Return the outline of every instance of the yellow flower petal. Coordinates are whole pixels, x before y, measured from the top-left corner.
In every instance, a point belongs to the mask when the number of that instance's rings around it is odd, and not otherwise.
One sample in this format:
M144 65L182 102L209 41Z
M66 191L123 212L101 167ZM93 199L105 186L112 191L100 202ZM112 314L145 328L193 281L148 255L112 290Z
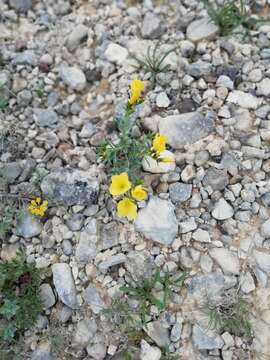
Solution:
M36 197L35 201L36 201L37 204L40 204L41 200L41 198L40 197Z
M131 95L129 101L130 104L133 105L137 103L140 98L143 91L145 87L143 81L136 79L131 82Z
M147 192L143 187L142 185L139 185L135 187L131 192L133 198L139 201L141 201L147 199Z
M120 195L128 191L131 187L131 183L128 178L128 174L125 172L124 172L119 175L116 175L112 176L111 180L111 184L109 188L109 193L110 191L111 195L116 196Z
M153 142L153 150L159 154L161 152L165 150L166 150L167 137L165 135L157 134L156 134L154 139Z
M117 207L117 213L119 217L127 217L129 221L130 220L134 220L137 216L137 207L135 203L134 205L134 202L128 198L124 197L121 201L118 202Z

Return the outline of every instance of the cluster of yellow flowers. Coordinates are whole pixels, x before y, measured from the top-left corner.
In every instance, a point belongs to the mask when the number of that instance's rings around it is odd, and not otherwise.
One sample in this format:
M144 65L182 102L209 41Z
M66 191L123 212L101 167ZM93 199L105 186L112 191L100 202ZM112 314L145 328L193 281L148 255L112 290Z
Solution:
M137 206L136 201L146 200L148 195L146 189L142 185L138 185L134 186L129 180L128 174L126 172L120 173L122 174L112 176L111 180L111 184L109 188L110 194L115 197L117 196L126 195L117 203L117 213L119 217L126 217L130 220L134 220L137 216Z
M48 208L48 202L47 200L41 201L41 198L37 196L35 200L31 200L30 204L28 205L28 209L31 214L36 216L43 217L45 214Z
M166 150L167 138L167 136L165 135L160 134L156 134L153 141L152 148L152 152L153 150L152 156L158 160L158 161L165 162L174 162L175 160L171 157L167 156L163 157L161 154L162 152Z
M136 79L131 82L131 92L130 96L129 101L128 103L132 106L137 104L138 103L145 88L144 82L140 80Z

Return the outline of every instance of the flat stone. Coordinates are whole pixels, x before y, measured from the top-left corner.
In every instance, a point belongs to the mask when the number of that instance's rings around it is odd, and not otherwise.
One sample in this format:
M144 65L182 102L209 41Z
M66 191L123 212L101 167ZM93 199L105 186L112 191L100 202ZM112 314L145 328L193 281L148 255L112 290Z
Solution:
M141 343L141 347L140 360L158 360L161 358L162 354L159 348L150 345L144 340L142 340Z
M165 92L162 92L158 94L156 98L156 105L160 108L167 108L170 104L170 100Z
M226 274L231 274L238 275L240 271L240 263L238 257L231 252L227 249L223 248L214 248L209 251L210 256L215 260L222 269L225 275Z
M212 66L210 63L202 61L198 61L194 63L192 63L190 64L187 71L190 76L197 78L207 75L210 75L212 70Z
M224 87L231 90L234 88L234 82L230 79L231 78L225 75L220 75L218 79L217 78L216 86L219 87Z
M52 265L53 281L55 287L58 295L61 301L66 305L73 309L77 309L78 307L77 299L76 294L76 289L75 285L74 280L70 266L66 263L57 263Z
M195 220L194 217L191 217L186 220L179 223L179 232L182 234L184 234L194 230L197 228L197 225Z
M39 126L46 127L50 127L52 128L58 123L59 119L57 114L54 110L50 109L46 109L37 108L33 109L34 119L37 125Z
M228 180L228 176L226 171L217 169L213 167L210 167L210 168L206 170L205 175L203 179L203 185L206 186L212 186L210 187L214 190L224 190L224 188L228 185L229 181Z
M141 29L142 37L146 39L155 39L159 38L162 34L163 30L160 18L154 14L150 12L149 12L144 16L143 23Z
M209 297L213 298L236 285L237 281L235 276L227 276L220 273L213 273L215 272L204 275L197 275L191 278L186 281L188 292L194 295L199 295L205 299L206 293Z
M210 40L214 38L218 32L218 28L214 23L209 17L204 17L204 18L197 20L194 21L189 24L186 31L186 38L194 42L198 42L204 40Z
M270 94L270 78L264 78L261 82L257 84L257 93L258 95L269 96Z
M38 62L38 59L36 54L31 50L26 50L21 53L18 53L14 58L11 63L14 65L23 65L36 66Z
M86 85L86 78L82 70L76 67L71 67L63 65L60 68L60 73L59 73L62 80L65 84L73 90L75 90L80 91L84 89Z
M264 222L261 226L261 232L262 236L264 236L266 238L270 237L270 219L268 219L268 220Z
M223 198L219 199L217 203L216 203L212 212L212 215L215 219L220 220L224 220L230 218L234 215L234 211L231 205Z
M9 0L9 5L13 8L19 12L25 13L29 10L31 9L32 5L32 0Z
M88 171L74 170L63 169L61 170L57 170L49 174L42 180L41 185L41 189L43 193L43 197L52 201L56 203L68 206L75 205L90 205L96 203L99 191L99 184L97 180L90 175Z
M74 51L81 43L87 39L88 31L88 27L82 24L80 24L76 26L75 27L69 35L67 39L67 46L70 51Z
M178 231L178 225L176 217L174 212L174 208L173 204L169 201L160 199L157 197L152 197L148 202L145 208L141 209L138 213L137 219L135 221L135 226L136 230L142 233L147 239L161 243L167 246L171 244L175 238Z
M119 244L119 236L120 236L119 232L119 228L116 222L110 222L112 223L105 224L101 224L100 227L99 231L100 233L98 245L98 250L100 251L109 249Z
M97 130L95 126L95 125L90 122L87 122L83 127L79 135L82 138L89 138L93 136L96 132Z
M253 277L250 272L247 272L241 276L240 279L241 289L243 292L243 293L247 294L255 290L256 288L256 286Z
M71 231L78 231L82 229L84 222L85 218L83 214L77 213L79 214L73 214L66 220L66 224Z
M169 333L168 329L164 327L164 325L159 321L152 321L154 322L149 322L145 328L145 331L150 338L160 347L165 347L169 345L170 344Z
M198 229L192 234L192 238L197 241L200 242L207 243L211 242L211 240L210 236L208 232L202 229Z
M98 264L98 267L101 272L105 272L111 267L122 264L126 262L126 255L122 253L121 253L112 256L106 260L103 261Z
M199 350L209 350L220 349L224 346L224 342L221 337L209 329L203 329L200 325L196 324L193 326L192 337L192 341L195 348Z
M76 247L76 250L75 255L77 260L82 264L86 264L92 261L95 257L97 253L97 237L94 235L90 235L85 231L84 231L80 233L79 243Z
M187 184L178 182L169 185L169 189L170 197L173 203L181 203L186 201L191 197L192 191L192 184Z
M15 231L14 229L15 234L24 238L30 238L38 236L41 232L43 228L43 227L39 220L35 217L31 215L27 212L25 212L17 221Z
M239 106L243 108L250 109L256 109L261 105L262 101L262 100L258 98L251 94L238 90L233 90L229 95L227 99L227 101Z
M253 256L257 264L261 270L268 274L269 272L270 274L270 255L269 253L255 250L253 252Z
M84 347L88 345L90 341L91 340L92 340L98 329L97 326L96 321L93 319L83 319L85 320L81 320L77 323L77 327L75 331L74 337L74 341L75 345L82 347Z
M151 256L149 251L147 250L139 251L133 250L128 253L126 258L125 267L127 270L131 275L135 281L139 281L144 278L150 278L153 273L155 266L153 256Z
M159 133L163 134L167 136L169 145L176 149L181 149L185 145L193 144L197 141L206 137L212 132L214 128L214 124L213 119L209 117L205 117L197 112L192 112L178 115L172 115L162 119L160 119L158 127L159 127Z
M105 304L102 299L98 290L95 285L89 285L85 290L83 294L83 297L85 301L90 307L94 314L99 314L105 306Z
M22 168L18 162L11 162L9 163L4 163L0 164L0 178L3 177L6 181L9 184L13 184L16 180L21 174L23 169Z
M115 63L119 65L123 64L126 59L128 56L128 51L126 48L115 43L110 43L107 48L105 52L105 55L108 61Z
M234 128L238 130L249 131L252 125L252 123L253 121L250 113L249 110L240 108L235 112L234 117L235 121Z
M52 289L50 285L46 283L43 283L40 287L40 293L43 304L44 309L48 309L54 305L56 301L55 296Z

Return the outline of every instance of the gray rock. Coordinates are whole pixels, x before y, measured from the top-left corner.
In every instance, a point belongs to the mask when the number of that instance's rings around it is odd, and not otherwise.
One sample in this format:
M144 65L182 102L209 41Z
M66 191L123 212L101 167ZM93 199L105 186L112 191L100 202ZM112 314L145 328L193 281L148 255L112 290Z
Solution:
M11 77L9 72L4 70L5 71L0 71L0 85L1 83L0 90L0 98L3 100L8 100L10 97L9 89L11 88Z
M270 94L270 78L264 78L261 82L257 84L257 93L258 95L269 96Z
M97 237L94 235L90 235L85 231L80 233L80 236L78 245L76 246L76 250L75 255L78 261L83 264L86 264L92 261L95 257L97 253L97 246L96 248L97 242Z
M85 138L89 138L93 136L96 132L97 130L95 126L91 122L87 122L83 127L79 135L80 137Z
M162 34L163 30L160 18L154 14L150 12L148 12L144 17L142 26L141 31L143 39L144 38L151 39L155 39L159 38Z
M19 12L25 13L29 10L31 9L32 5L32 0L9 0L9 5L13 8Z
M136 230L142 233L147 239L161 243L168 246L173 242L177 233L178 229L178 225L176 217L174 211L174 207L172 203L168 201L159 199L158 197L152 197L148 202L145 208L140 210L137 217L135 221L135 226Z
M217 78L216 86L219 87L225 87L231 90L234 88L234 84L232 80L228 76L224 75L220 75L218 79Z
M254 258L257 264L261 270L268 274L269 272L270 274L270 255L269 253L255 250L254 249L253 254Z
M25 214L18 219L15 230L14 229L15 234L24 238L31 238L39 235L43 229L42 225L39 220L35 217L26 212Z
M67 306L63 306L59 314L58 313L58 317L61 323L66 323L71 318L72 314L72 309L71 309Z
M266 237L264 238L269 238L270 236L270 219L268 219L268 220L264 222L261 226L261 232L262 236Z
M192 234L192 238L199 242L207 243L211 242L211 240L210 236L208 232L202 229L198 229Z
M209 17L207 17L191 22L188 26L186 32L187 39L192 40L190 41L196 42L204 40L210 40L214 38L218 32L218 28L214 23Z
M75 205L90 205L96 203L99 191L99 184L97 180L93 178L89 172L77 170L71 170L63 169L51 173L44 178L41 183L41 187L43 194L43 198L49 199L55 203L68 206Z
M69 87L73 90L75 90L80 91L84 89L86 85L86 78L82 70L76 67L70 67L62 65L60 69L60 76L63 82Z
M72 243L68 240L63 240L61 244L62 246L63 252L66 256L70 256L73 252L73 247Z
M219 220L223 220L231 218L234 214L234 210L230 204L223 198L222 198L218 200L218 201L214 206L214 208L212 212L212 216L216 219Z
M247 272L241 276L240 279L241 289L243 292L243 293L247 294L255 290L256 288L256 286L253 277L250 272Z
M54 360L50 352L50 344L47 342L43 342L39 343L38 347L33 353L31 357L31 360Z
M243 146L242 145L241 150L243 154L246 158L254 158L263 159L265 156L265 151L264 149L260 149L249 146Z
M210 167L210 168L206 170L205 175L203 179L203 182L204 186L211 186L213 190L222 190L227 186L229 181L228 180L227 172L226 171L217 169L213 167Z
M85 319L78 322L74 337L74 341L75 345L77 345L81 347L84 347L89 344L89 343L94 337L97 331L97 325L94 319Z
M178 322L176 322L172 328L170 338L172 342L178 342L180 339L182 331L182 323Z
M142 340L141 343L141 347L140 360L158 360L161 358L162 354L159 348L150 345L144 340Z
M191 217L186 220L179 223L179 232L182 234L184 234L194 230L197 228L197 225L195 220L194 217Z
M145 251L130 251L127 255L125 266L128 271L134 279L135 281L139 281L142 279L151 277L153 273L155 265L153 258L148 251L144 250Z
M33 109L34 119L37 125L39 126L46 127L50 127L52 128L58 123L59 119L57 114L54 110L50 109L46 109L37 108Z
M21 53L17 54L14 58L11 63L14 65L23 65L36 66L38 62L38 59L36 54L31 50L26 50Z
M40 287L40 293L43 304L44 309L48 309L54 305L56 301L55 296L52 289L50 285L46 283L43 283Z
M78 307L77 299L76 294L76 289L75 285L74 280L70 266L66 263L57 263L52 265L53 281L55 287L58 295L61 301L66 305L73 309L77 309Z
M212 65L210 63L201 61L197 61L197 62L190 64L187 71L189 75L194 77L197 78L207 75L211 74L212 69Z
M66 224L71 231L77 231L81 230L84 223L84 220L85 218L83 214L77 213L78 214L73 214L67 219Z
M225 275L226 274L231 274L238 275L240 271L240 263L238 257L231 252L227 249L223 248L214 248L209 251L210 256L215 260L222 269Z
M156 105L161 108L167 108L170 104L170 100L167 95L166 92L162 92L158 94L156 98Z
M21 167L18 162L13 162L9 163L5 163L1 165L0 166L0 177L2 177L6 180L8 184L13 184L16 180L21 174L23 169Z
M105 359L107 351L107 346L106 341L105 339L101 339L101 336L95 336L94 343L90 345L88 345L86 349L89 356L91 356L91 359L97 360L101 360Z
M145 331L150 338L160 347L165 347L169 345L170 344L169 333L168 329L164 327L164 325L159 321L152 321L154 322L149 322L145 328Z
M119 241L119 230L118 226L116 222L111 222L107 224L101 224L100 227L100 233L98 247L99 251L104 250L106 250L115 246L118 245Z
M87 39L88 29L89 28L82 24L80 24L76 26L69 35L67 39L67 46L70 51L74 51L83 41Z
M169 189L170 197L173 203L181 203L186 201L191 197L192 191L192 184L187 184L178 182L169 185Z
M227 99L227 101L239 106L243 108L250 109L256 109L261 105L262 101L262 100L258 98L251 94L238 90L233 90L229 95Z
M126 48L115 43L110 43L107 48L105 52L105 56L109 62L115 63L119 65L123 64L128 56L128 51Z
M200 295L205 298L206 295L212 298L224 292L224 290L227 290L235 286L237 282L236 278L233 276L226 276L220 273L211 273L204 275L197 275L191 278L186 281L187 288L189 293L196 295Z
M92 285L89 285L85 290L83 294L83 297L85 301L90 307L94 314L99 314L101 310L105 307L105 304L102 299L100 295L98 290L97 290L96 286Z
M221 337L209 329L203 329L199 324L195 324L193 327L192 336L192 341L195 348L199 350L209 350L220 349L224 346L224 342Z
M126 262L126 255L122 253L121 253L112 256L106 260L103 261L98 264L98 267L101 272L105 272L111 267L122 264Z
M213 131L214 127L214 123L212 117L205 117L197 112L192 112L178 115L172 115L162 119L159 122L159 132L167 136L169 145L176 149L180 149L185 145L192 144L201 139L206 137Z

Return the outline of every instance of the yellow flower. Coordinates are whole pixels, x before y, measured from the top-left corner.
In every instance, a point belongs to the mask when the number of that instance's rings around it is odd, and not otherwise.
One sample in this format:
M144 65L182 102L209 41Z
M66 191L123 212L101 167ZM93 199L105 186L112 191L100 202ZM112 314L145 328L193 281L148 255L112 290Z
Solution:
M168 156L169 157L164 157L157 159L160 161L166 163L174 163L175 162L175 158L174 160L173 158Z
M111 195L116 196L120 195L128 191L131 187L131 183L128 178L128 174L125 172L124 172L119 175L116 175L112 176L111 180L111 184L109 188L109 191Z
M135 203L130 199L126 197L125 197L120 201L118 202L117 207L117 213L119 217L127 217L129 221L130 220L134 220L137 216L137 207Z
M165 135L157 134L156 134L154 139L153 142L153 150L158 154L163 151L166 150L166 146L167 138Z
M147 197L147 192L143 187L142 185L140 185L136 186L131 192L132 196L135 200L141 201L146 199Z
M129 100L129 104L132 105L136 104L140 98L143 91L145 87L143 81L139 80L136 79L131 82L131 95Z
M37 216L43 217L45 214L48 208L48 201L44 200L45 201L41 202L41 198L37 196L35 200L31 200L30 204L28 205L28 209L31 214Z

